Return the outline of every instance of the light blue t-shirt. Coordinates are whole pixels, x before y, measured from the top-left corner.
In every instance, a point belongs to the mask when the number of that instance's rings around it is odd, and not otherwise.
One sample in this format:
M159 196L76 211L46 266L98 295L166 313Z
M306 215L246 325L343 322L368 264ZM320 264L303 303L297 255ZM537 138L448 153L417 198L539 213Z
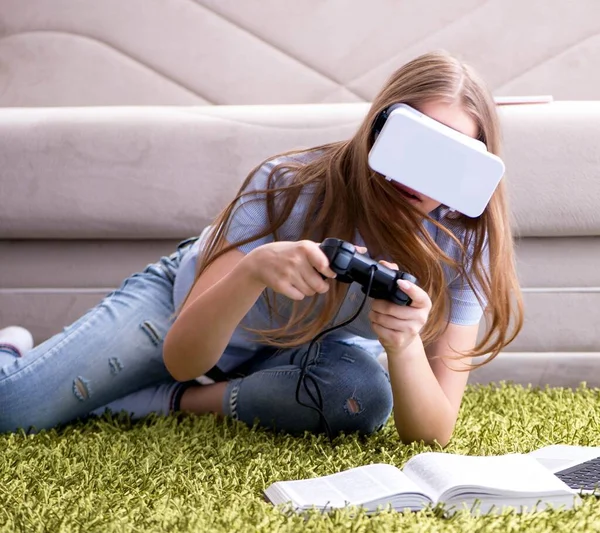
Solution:
M271 317L265 299L261 297L249 311L234 332L226 350L217 365L223 372L228 372L251 358L261 346L256 335L243 328L266 329L282 326L290 316L293 301L281 295L276 295L279 314ZM257 194L243 197L235 206L226 236L230 243L254 234L267 225L267 214L264 196ZM479 324L483 311L474 293L465 280L449 267L444 266L451 302L450 323L462 325ZM174 289L174 301L176 308L180 306L194 281L198 255L211 229L209 226L183 256L176 277ZM329 335L356 343L375 353L380 353L381 347L370 325L368 316L371 306L370 297L359 316L351 323ZM290 215L279 231L279 240L299 241L311 192L307 186L303 190ZM333 323L339 323L353 315L365 297L359 284L353 282ZM447 255L456 260L460 258L460 250L453 240L429 221L425 219L424 226L438 245ZM274 167L289 160L283 157L269 160L254 175L245 192L267 189L267 180ZM449 211L446 207L441 206L429 215L450 230L461 242L465 229L454 221L446 217ZM274 241L273 234L241 246L240 250L246 253L259 246ZM305 162L314 157L311 153L293 156L295 162ZM355 244L360 245L364 244L357 231ZM291 173L287 173L283 180L291 179Z

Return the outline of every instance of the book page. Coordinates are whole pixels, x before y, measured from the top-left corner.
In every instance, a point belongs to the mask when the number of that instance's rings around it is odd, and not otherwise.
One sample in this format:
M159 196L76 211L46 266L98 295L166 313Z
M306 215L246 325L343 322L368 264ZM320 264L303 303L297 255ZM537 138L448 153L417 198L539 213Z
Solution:
M540 495L568 491L566 485L531 457L519 454L512 454L501 456L468 456L440 453L424 453L409 460L403 470L407 476L426 488L438 502L449 489L462 485L468 489L465 493L515 494L533 494Z
M425 494L419 487L398 469L392 465L380 464L373 464L360 467L323 477L304 480L281 482L279 484L293 500L297 504L304 506L333 507L342 507L348 505L359 505L405 493Z

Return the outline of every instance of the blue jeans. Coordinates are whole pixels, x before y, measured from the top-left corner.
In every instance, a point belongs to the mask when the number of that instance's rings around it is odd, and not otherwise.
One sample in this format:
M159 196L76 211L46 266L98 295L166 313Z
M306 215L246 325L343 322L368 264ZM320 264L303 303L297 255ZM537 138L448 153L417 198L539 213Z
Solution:
M129 397L133 403L140 391L155 392L156 411L165 414L177 408L177 398L187 385L173 380L165 367L162 356L163 340L174 320L173 285L179 263L189 244L185 241L176 252L126 279L119 289L109 294L77 321L21 358L7 351L0 351L0 432L48 428L63 424L115 405L128 411ZM324 339L313 347L307 368L311 390L316 382L323 397L323 410L332 431L372 433L383 425L391 413L392 397L388 375L372 355L362 348ZM267 346L256 354L253 360L226 377L228 383L223 403L225 413L248 424L255 423L293 433L323 430L318 412L296 403L296 391L301 361L307 346L277 351ZM311 403L303 390L300 398L303 403Z

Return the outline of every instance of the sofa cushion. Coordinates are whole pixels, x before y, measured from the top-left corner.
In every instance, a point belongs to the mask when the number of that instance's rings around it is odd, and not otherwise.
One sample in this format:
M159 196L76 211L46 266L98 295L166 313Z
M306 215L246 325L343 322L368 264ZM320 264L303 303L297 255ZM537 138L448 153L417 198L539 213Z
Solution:
M0 239L129 239L162 239L181 238L198 233L234 194L249 171L264 158L279 152L347 138L353 134L367 110L367 104L337 104L333 105L116 108L0 109L0 195L5 201L0 216ZM518 234L527 237L600 235L600 213L595 202L600 195L600 102L558 102L550 104L508 106L501 108L509 188Z

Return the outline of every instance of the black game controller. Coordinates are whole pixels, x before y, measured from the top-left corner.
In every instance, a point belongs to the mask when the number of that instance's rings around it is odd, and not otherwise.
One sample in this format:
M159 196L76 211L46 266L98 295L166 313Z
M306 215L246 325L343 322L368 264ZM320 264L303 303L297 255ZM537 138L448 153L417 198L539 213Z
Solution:
M337 274L336 280L346 283L358 282L362 287L362 291L366 293L371 275L371 269L375 269L373 280L368 296L377 299L387 300L402 306L410 305L413 301L397 285L397 280L406 280L416 284L417 278L407 273L391 269L358 252L352 244L337 238L327 238L320 245L320 249L325 253L329 260L331 269Z

